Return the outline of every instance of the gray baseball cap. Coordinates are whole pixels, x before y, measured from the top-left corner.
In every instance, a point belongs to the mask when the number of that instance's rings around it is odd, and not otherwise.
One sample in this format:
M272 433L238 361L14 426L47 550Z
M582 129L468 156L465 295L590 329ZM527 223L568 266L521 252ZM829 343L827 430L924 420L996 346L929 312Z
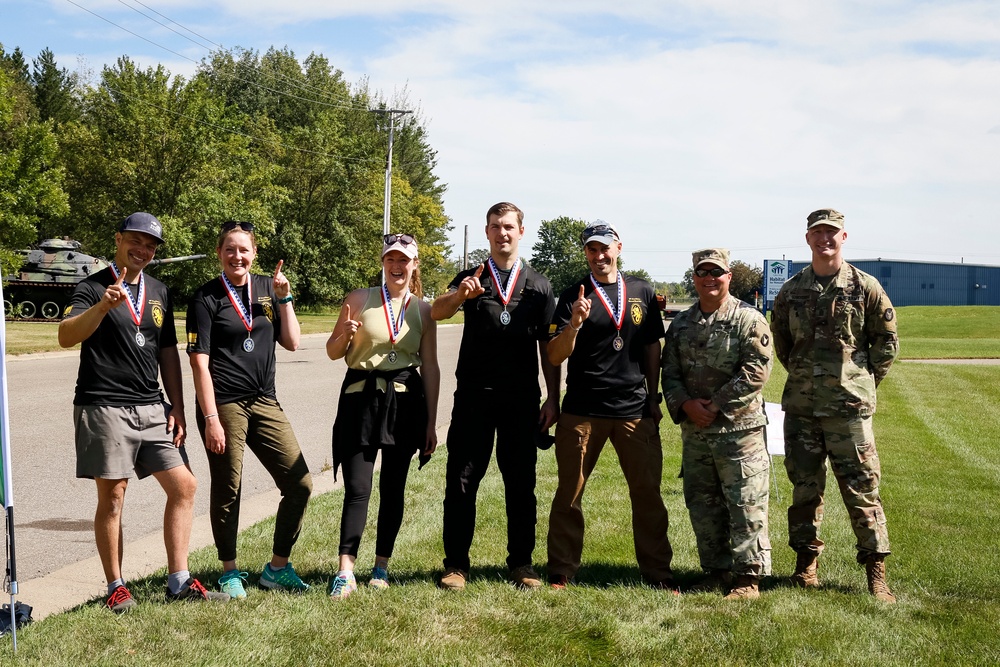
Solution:
M161 245L164 241L162 235L162 226L156 217L151 214L144 212L135 212L124 219L119 228L118 232L132 231L145 233L155 238Z
M807 218L807 230L818 225L826 225L840 229L844 229L844 215L831 208L817 210L809 214Z
M619 234L616 228L611 224L598 219L587 225L581 235L582 246L586 246L589 242L594 241L607 245L620 240Z

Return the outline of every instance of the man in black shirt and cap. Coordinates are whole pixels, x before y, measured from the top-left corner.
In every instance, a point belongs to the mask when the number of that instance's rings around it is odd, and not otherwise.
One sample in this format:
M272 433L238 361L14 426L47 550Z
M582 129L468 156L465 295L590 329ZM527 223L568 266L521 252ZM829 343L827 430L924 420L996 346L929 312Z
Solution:
M585 485L607 440L611 440L629 488L635 549L641 575L649 585L678 593L670 568L672 553L667 536L668 514L660 494L662 455L658 426L662 416L657 388L660 352L664 328L651 284L617 271L622 244L616 227L599 220L586 226L581 239L591 272L562 293L553 320L554 335L548 346L549 361L556 366L568 358L567 389L557 427L555 444L559 483L551 508L548 541L549 585L563 589L580 568L584 534L582 501Z
M169 566L167 600L228 600L230 596L209 591L189 574L187 560L197 482L188 465L184 444L186 433L181 373L171 300L165 284L142 273L163 241L161 223L149 213L137 212L124 219L115 238L116 252L110 266L78 283L58 333L60 346L69 347L82 343L74 406L76 431L77 477L95 479L98 499L94 525L97 546L108 583L107 607L118 614L136 605L122 578L123 541L121 515L129 478L154 475L167 495L163 526ZM161 376L168 401L164 401L157 375Z
M532 566L536 521L536 442L558 418L560 369L547 362L548 328L555 302L550 282L519 257L518 244L524 233L523 212L512 203L500 202L487 211L486 234L490 244L490 256L485 264L458 274L449 285L449 292L433 302L432 317L437 320L450 318L464 304L465 323L456 374L457 381L452 420L447 439L448 456L444 510L445 572L439 583L444 589L464 589L470 566L469 552L475 527L476 499L479 485L488 468L496 436L497 463L504 481L507 518L508 559L511 581L520 588L539 588L542 582ZM538 361L540 352L548 398L539 409Z

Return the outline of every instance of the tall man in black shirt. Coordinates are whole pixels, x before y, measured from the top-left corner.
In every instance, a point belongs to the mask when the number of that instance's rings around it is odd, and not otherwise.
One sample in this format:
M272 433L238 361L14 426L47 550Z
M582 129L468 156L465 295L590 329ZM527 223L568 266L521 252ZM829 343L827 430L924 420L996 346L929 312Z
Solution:
M448 457L444 509L445 572L439 583L445 589L464 589L470 566L469 552L474 534L477 490L489 464L496 435L497 462L504 481L508 526L507 563L512 583L522 588L537 588L542 584L532 565L536 520L536 436L554 424L558 416L560 369L547 363L547 333L555 302L550 282L519 257L518 244L524 233L523 212L512 203L500 202L487 211L486 234L490 244L490 257L485 264L458 274L450 284L448 293L436 299L431 310L435 321L452 317L464 302L465 323L456 374L457 382L451 426L447 438ZM540 352L548 397L539 410L538 361Z
M652 286L646 281L619 273L617 263L623 244L615 227L599 220L585 227L581 240L591 272L562 293L553 320L554 336L548 344L549 361L556 366L569 358L566 393L556 431L556 454L559 484L552 504L548 536L549 583L555 588L564 588L580 568L584 534L582 498L587 481L608 438L612 441L629 488L635 549L640 572L649 585L677 592L670 568L672 553L667 536L668 515L660 494L662 455L658 424L662 417L657 389L660 351L664 329Z
M164 516L164 536L169 566L167 600L228 600L230 596L208 591L189 574L187 560L197 482L187 464L187 456L183 447L186 436L181 374L171 299L164 284L142 273L163 241L160 222L148 213L137 212L124 219L115 237L116 251L112 265L78 283L57 334L62 348L82 343L74 406L76 430L77 477L95 479L98 498L95 520L95 540L108 583L108 607L117 614L135 605L122 577L123 541L121 515L129 478L153 475L168 496ZM164 403L157 375L161 376L168 403Z

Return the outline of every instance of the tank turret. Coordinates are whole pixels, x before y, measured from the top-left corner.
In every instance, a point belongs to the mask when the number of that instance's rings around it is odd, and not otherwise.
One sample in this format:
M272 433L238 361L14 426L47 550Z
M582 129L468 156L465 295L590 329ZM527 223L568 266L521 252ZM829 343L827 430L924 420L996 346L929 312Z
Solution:
M65 308L69 303L74 288L77 283L107 267L109 263L106 259L90 256L80 251L81 243L68 238L43 240L37 248L21 251L26 258L19 274L11 277L4 287L4 312L7 319L55 321L61 319ZM207 255L202 254L154 260L148 266L200 259Z

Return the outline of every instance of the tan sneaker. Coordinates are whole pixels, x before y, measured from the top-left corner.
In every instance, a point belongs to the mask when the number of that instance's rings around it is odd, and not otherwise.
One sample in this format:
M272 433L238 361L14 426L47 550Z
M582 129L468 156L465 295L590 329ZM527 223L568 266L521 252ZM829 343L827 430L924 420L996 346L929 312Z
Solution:
M724 598L726 600L755 600L760 597L759 590L759 578L752 575L738 575L731 590Z
M439 581L439 587L448 590L464 590L469 574L459 568L449 567L442 576Z
M542 583L539 576L530 564L514 568L510 573L510 581L517 587L523 589L536 589L541 587Z

